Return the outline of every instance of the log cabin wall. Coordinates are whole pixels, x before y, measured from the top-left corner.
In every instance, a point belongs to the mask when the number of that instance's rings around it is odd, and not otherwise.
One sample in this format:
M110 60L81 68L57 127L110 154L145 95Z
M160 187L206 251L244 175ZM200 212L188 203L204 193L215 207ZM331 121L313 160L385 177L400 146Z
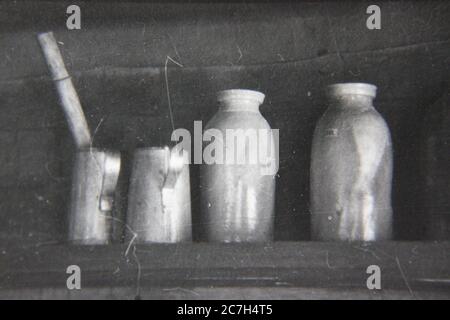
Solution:
M126 184L132 151L139 146L162 145L169 142L171 130L167 95L169 91L175 126L192 129L194 120L207 121L216 110L213 94L218 90L236 88L256 89L267 95L261 111L273 128L280 128L280 170L277 178L275 240L309 240L309 173L311 140L315 123L326 107L323 90L327 84L345 81L369 82L377 85L379 90L375 105L390 127L394 145L394 173L393 200L395 220L395 238L401 240L420 240L423 234L422 213L417 209L420 192L417 161L419 129L427 107L448 89L450 40L450 6L446 1L408 2L380 2L382 30L368 30L366 8L371 3L357 2L214 4L166 4L121 2L95 3L77 2L82 12L81 30L66 30L67 2L0 2L0 241L44 243L58 242L65 238L65 219L70 187L70 172L75 149L36 38L38 32L53 30L68 69L74 80L94 138L94 146L120 149L125 155L122 176L122 209L126 206ZM191 166L194 223L198 214L198 166Z

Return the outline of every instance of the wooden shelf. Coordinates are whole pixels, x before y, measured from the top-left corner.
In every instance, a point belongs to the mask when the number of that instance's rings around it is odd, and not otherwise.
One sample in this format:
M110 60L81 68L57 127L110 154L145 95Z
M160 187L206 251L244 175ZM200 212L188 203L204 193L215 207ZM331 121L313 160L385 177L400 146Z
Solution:
M20 297L36 297L36 290L48 289L47 294L62 297L86 297L90 294L100 298L107 292L107 297L116 296L133 298L137 291L145 297L170 298L185 298L240 297L246 291L246 298L265 297L303 298L314 297L382 297L426 298L433 297L450 298L450 242L386 242L364 243L298 242L276 242L264 244L229 244L211 243L93 246L54 245L38 246L7 246L0 249L0 297L12 297L20 293ZM82 290L75 294L66 289L66 267L75 264L81 268L82 278ZM366 270L369 265L377 265L381 268L382 290L368 290L366 286L367 275Z

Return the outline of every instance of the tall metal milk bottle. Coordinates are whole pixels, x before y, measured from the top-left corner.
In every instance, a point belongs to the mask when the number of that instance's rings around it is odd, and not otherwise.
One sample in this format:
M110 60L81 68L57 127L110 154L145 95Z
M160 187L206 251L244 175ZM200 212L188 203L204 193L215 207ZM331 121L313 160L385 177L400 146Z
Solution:
M353 240L366 241L390 239L392 232L391 188L392 172L392 147L389 129L383 118L375 109L372 102L376 95L376 86L363 83L341 83L328 86L329 107L316 125L313 140L311 170L311 189L312 239L317 240Z
M256 91L246 90L226 90L218 93L217 98L219 105L219 109L204 129L203 163L201 167L201 187L202 221L203 235L207 241L232 242L258 242L271 241L273 236L275 184L275 177L278 167L278 152L276 140L268 123L259 112L259 107L264 101L264 94Z

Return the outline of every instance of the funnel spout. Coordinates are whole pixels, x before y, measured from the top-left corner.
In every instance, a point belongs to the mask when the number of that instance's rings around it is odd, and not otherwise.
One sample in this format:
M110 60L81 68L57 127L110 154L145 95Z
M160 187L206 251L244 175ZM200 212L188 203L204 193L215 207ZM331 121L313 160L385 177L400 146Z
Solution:
M92 142L89 128L76 91L69 75L66 69L58 46L52 32L38 34L38 39L47 63L53 80L57 89L60 99L60 103L62 107L71 132L78 150L91 147Z

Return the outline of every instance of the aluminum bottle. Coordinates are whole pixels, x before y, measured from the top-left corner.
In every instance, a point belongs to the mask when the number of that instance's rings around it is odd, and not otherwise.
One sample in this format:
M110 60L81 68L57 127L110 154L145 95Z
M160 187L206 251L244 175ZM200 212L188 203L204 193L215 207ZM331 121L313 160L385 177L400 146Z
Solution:
M113 221L112 217L112 213L114 202L114 194L120 170L120 154L116 152L104 151L96 149L79 150L76 154L75 163L73 170L71 196L69 211L69 225L68 238L70 242L81 244L108 244L111 239L111 230Z
M203 163L200 169L202 218L201 223L203 230L202 234L208 241L231 242L258 242L271 241L273 236L275 184L275 177L278 167L278 145L274 133L267 122L259 112L259 107L264 100L264 93L248 90L226 90L218 93L219 110L205 127L203 138L205 142L203 152Z
M135 150L131 176L128 200L127 223L127 240L132 239L138 243L172 243L192 240L191 204L190 197L189 166L187 160L187 152L174 148L164 147L166 148L152 147Z
M450 94L447 88L443 96L428 108L424 119L422 131L421 156L421 173L422 202L421 209L425 222L425 238L429 240L450 240L450 136Z
M385 121L372 105L372 101L376 94L376 86L363 83L341 83L328 86L329 107L316 125L313 140L311 166L311 187L312 239L317 240L355 240L366 241L390 239L392 234L391 182L392 178L392 151L390 133Z

